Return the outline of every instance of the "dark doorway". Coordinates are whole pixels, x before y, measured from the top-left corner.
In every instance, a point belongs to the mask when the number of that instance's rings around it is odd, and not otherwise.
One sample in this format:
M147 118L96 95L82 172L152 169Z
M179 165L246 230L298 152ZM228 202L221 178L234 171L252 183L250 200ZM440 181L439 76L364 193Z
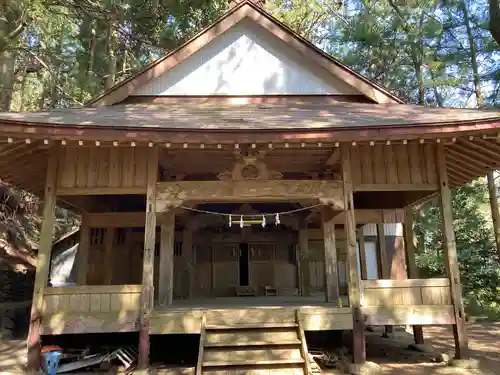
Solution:
M239 262L239 280L240 286L248 286L249 284L249 247L248 243L240 243L239 247L240 251Z

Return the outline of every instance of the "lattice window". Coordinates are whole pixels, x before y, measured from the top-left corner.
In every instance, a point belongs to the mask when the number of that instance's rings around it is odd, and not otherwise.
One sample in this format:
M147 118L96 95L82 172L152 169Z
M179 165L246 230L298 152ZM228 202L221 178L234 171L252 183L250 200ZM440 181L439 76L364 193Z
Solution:
M282 245L275 248L275 260L278 262L286 262L292 264L296 264L296 245L292 244L288 246L285 246Z
M182 242L175 242L174 245L174 256L181 257L182 255Z
M126 228L117 228L115 234L114 239L114 243L117 245L124 245L126 240L126 232L127 234Z
M236 261L238 260L239 252L240 252L238 244L232 244L230 245L219 245L214 248L214 261L219 262L227 262Z
M250 244L250 260L253 261L273 261L274 259L274 245L272 244Z
M103 245L104 241L104 238L105 228L91 228L90 233L91 238L90 239L90 245Z

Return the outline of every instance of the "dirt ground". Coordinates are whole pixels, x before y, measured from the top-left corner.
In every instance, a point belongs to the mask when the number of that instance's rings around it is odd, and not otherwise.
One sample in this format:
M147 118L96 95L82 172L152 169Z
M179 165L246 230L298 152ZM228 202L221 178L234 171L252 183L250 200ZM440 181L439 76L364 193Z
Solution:
M383 368L383 374L396 375L500 375L500 322L492 323L482 323L470 324L468 328L470 345L472 357L478 360L480 364L480 370L464 370L444 365L433 360L433 356L408 350L407 345L412 342L412 336L405 332L397 332L393 338L387 339L381 338L380 331L367 333L367 354L368 360L378 363ZM6 374L18 374L23 373L26 360L26 345L24 340L0 340L0 375ZM454 347L451 327L425 327L424 334L427 342L432 343L437 353L453 353ZM328 371L323 374L340 374L334 371Z
M380 365L383 370L383 374L396 375L500 375L500 322L487 322L483 323L470 324L468 328L469 346L471 350L471 357L479 361L479 370L465 370L439 363L434 360L436 356L417 352L406 349L409 344L413 342L413 336L406 332L396 332L393 338L387 339L381 338L381 330L371 333L367 333L367 359ZM454 351L454 341L451 327L436 327L424 327L424 334L426 343L432 343L436 353L448 353L452 359ZM333 372L329 373L338 375Z

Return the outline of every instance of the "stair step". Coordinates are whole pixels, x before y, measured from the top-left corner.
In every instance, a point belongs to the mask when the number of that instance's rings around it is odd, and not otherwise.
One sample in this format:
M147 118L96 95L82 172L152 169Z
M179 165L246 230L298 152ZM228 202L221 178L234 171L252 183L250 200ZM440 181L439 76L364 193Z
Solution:
M256 325L264 323L295 323L296 319L294 309L277 309L273 308L267 309L261 309L243 308L242 309L212 310L206 313L206 322L207 326L218 326L227 324L227 322L234 322L233 325L244 324L249 324Z
M206 370L203 370L203 375L303 375L304 373L303 367L293 366L294 367L286 368L280 367L276 368L272 368L256 369L252 367L241 367L237 369L228 368L220 369L214 368Z
M230 330L208 331L206 332L205 341L205 345L230 346L234 346L235 343L245 343L250 344L258 342L263 342L270 345L273 344L279 344L283 342L293 342L297 341L300 342L296 327L289 327L287 328L261 329L241 330Z
M223 348L240 347L263 346L285 346L300 345L301 341L297 339L293 340L283 340L279 341L273 340L249 341L240 342L236 341L232 343L222 342L216 342L206 343L204 347L207 348Z
M274 366L280 365L303 364L304 360L300 358L296 359L292 359L270 360L255 360L251 359L241 360L214 361L203 362L203 368L210 367L210 368L217 367L223 367L246 366L265 366L269 365ZM202 373L206 374L205 369Z
M207 325L206 328L207 331L216 330L240 330L261 329L265 328L267 329L271 329L288 328L297 327L297 323L257 323L255 324L236 324L230 325L232 324L214 325Z
M203 355L203 366L207 362L212 362L233 363L235 364L243 362L243 364L254 363L261 361L268 361L281 363L282 361L291 360L293 361L302 359L300 348L275 348L271 347L263 348L252 348L254 347L244 348L241 347L236 350L228 350L224 348L205 348Z

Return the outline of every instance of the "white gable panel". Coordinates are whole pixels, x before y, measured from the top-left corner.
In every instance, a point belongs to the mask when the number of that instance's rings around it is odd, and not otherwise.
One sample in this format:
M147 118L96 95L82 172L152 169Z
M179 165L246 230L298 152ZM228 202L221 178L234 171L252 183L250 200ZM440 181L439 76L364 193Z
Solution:
M234 27L158 78L137 89L132 95L168 96L173 95L294 95L354 94L358 92L345 83L331 76L321 69L308 63L307 56L300 55L270 33L248 20L244 20Z

